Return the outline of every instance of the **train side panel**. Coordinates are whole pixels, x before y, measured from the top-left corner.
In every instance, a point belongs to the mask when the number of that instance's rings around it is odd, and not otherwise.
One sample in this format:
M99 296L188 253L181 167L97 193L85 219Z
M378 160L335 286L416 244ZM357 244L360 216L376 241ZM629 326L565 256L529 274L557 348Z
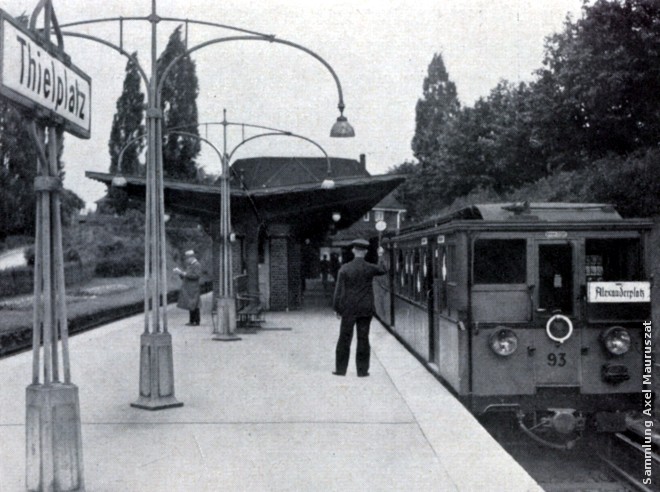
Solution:
M396 314L394 330L410 347L417 355L428 361L429 357L428 342L429 338L428 321L428 315L427 310L408 300L397 295L395 295L393 300Z
M390 283L389 275L386 275L375 277L373 282L374 294L374 303L377 317L385 324L391 327L393 324L391 305L391 299L389 281Z
M461 355L468 353L468 334L458 322L443 317L439 317L436 324L438 327L438 366L437 370L440 376L460 395L466 395L469 391L469 363L468 358Z

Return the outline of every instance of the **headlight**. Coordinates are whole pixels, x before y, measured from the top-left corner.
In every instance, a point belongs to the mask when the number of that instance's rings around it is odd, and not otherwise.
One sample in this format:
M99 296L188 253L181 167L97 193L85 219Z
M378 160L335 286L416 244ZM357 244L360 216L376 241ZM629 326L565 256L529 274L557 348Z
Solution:
M631 343L631 338L629 332L624 328L619 326L615 326L607 329L602 335L602 339L606 349L613 355L623 355L630 349Z
M505 328L497 328L495 332L491 336L489 340L489 344L494 353L503 357L511 355L516 351L518 344L518 339L515 333L511 329Z

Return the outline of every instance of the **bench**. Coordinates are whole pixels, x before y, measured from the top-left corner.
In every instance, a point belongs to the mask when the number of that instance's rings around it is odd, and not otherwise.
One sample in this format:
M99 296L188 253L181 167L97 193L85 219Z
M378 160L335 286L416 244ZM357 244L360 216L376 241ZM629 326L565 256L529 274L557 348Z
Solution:
M260 327L264 320L264 310L261 304L259 297L248 293L247 280L247 275L239 275L234 278L237 323L237 327L242 328L251 328Z

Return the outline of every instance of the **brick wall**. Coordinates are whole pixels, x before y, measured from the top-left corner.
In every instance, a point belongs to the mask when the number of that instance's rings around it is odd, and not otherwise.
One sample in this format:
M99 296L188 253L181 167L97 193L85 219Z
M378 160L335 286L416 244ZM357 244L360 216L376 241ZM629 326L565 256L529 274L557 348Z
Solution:
M302 306L302 251L301 244L293 238L289 238L288 243L288 265L289 263L288 273L289 309L300 309Z
M289 266L288 261L288 238L285 236L276 236L270 238L270 275L271 291L270 308L274 311L280 311L285 310L289 307L288 270Z

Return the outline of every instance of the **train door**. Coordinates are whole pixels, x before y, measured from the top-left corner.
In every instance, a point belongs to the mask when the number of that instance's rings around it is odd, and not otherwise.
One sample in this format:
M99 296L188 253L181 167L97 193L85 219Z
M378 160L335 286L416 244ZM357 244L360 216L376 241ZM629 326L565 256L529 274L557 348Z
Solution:
M535 358L536 386L579 386L581 369L580 358L580 336L577 332L578 324L574 315L575 311L576 291L574 284L575 268L577 256L575 245L570 242L538 242L537 247L537 272L538 292L536 308L537 319L542 322L545 329L538 335L539 352Z
M548 313L559 313L570 316L573 312L573 254L571 244L539 244L538 249L538 259L539 299L538 308Z
M429 319L430 341L429 346L430 356L429 358L431 363L439 364L439 316L446 303L446 254L444 240L444 235L438 237L435 241L430 242L429 266L430 270L430 289L429 298L432 305L429 308Z
M434 264L433 257L434 247L433 243L426 238L424 238L422 253L423 274L427 308L427 322L429 337L429 355L428 360L433 363L437 362L436 359L437 333L435 328L436 324L435 319L434 271Z

